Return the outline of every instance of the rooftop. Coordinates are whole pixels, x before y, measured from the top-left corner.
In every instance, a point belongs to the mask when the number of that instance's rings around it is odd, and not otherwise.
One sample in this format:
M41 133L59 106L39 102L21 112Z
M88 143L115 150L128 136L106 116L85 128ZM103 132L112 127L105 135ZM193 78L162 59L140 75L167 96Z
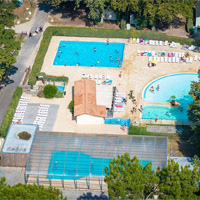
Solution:
M102 117L106 117L106 108L105 106L97 105L96 96L96 82L88 79L80 79L82 80L75 81L74 84L74 116L78 116L83 114L87 114Z

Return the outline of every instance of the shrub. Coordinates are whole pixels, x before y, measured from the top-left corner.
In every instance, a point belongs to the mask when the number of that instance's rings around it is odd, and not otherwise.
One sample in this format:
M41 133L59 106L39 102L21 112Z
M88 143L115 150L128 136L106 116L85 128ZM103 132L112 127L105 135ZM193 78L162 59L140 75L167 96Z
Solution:
M55 96L57 98L63 98L63 92L59 91L58 90Z
M68 108L72 114L73 116L74 112L74 99L71 99L73 100L69 103Z
M126 21L123 19L121 19L120 26L120 27L123 31L126 27Z
M57 87L54 85L46 85L44 88L43 93L45 98L51 98L55 97L55 96L57 92Z
M38 76L43 76L43 80L46 81L52 81L63 82L67 83L69 79L68 77L62 76L58 76L46 75L46 73L42 72L38 73Z
M11 101L9 105L6 113L3 119L0 129L0 135L5 138L9 127L11 123L17 106L20 98L22 94L22 89L21 87L17 87L14 93Z
M25 131L18 133L19 138L25 140L29 140L31 138L31 134Z
M193 19L191 18L187 18L186 31L191 34L193 34Z

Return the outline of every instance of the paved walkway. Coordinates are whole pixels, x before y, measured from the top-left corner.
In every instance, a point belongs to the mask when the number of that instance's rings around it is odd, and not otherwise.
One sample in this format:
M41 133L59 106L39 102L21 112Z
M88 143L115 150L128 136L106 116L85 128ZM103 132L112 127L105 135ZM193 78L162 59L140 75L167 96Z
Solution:
M162 133L169 133L173 134L180 133L181 131L181 129L175 126L155 126L147 125L147 132L151 132Z
M19 85L21 81L24 74L25 69L33 64L36 55L36 51L41 40L42 35L40 32L39 34L31 38L27 38L17 58L17 63L13 66L16 68L16 72L14 74L10 76L10 84L7 85L3 90L0 95L0 125L2 121L7 109L12 97L13 93L18 85ZM42 26L44 27L47 20L48 14L49 13L42 11L44 10L37 10L31 30L34 31L36 27Z

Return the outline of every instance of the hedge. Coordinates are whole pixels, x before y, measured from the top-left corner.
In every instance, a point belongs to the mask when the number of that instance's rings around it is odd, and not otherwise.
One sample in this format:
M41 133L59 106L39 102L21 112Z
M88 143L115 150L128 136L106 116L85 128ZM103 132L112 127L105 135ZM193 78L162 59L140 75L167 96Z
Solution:
M22 89L21 87L17 87L14 93L11 101L8 108L1 125L0 130L0 135L5 138L9 127L12 121L13 117L15 113L16 108L18 104L20 98L22 94Z
M141 31L123 30L104 29L100 28L92 28L70 27L57 27L51 26L46 29L44 33L42 41L33 66L29 79L29 84L33 86L36 82L36 76L40 73L41 69L44 59L46 53L52 36L65 36L84 37L88 37L109 38L141 38L146 39L163 40L163 41L167 40L170 42L174 41L182 44L195 45L199 45L199 42L191 38L184 38L172 36L169 36L164 33L156 32L145 32Z

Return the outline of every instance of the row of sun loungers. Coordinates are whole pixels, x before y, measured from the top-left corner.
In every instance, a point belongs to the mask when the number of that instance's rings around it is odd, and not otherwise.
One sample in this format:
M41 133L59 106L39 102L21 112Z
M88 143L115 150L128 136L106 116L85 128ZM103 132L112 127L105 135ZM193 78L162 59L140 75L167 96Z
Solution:
M165 62L166 63L176 63L183 62L183 61L187 63L192 63L193 61L193 57L186 58L185 60L181 59L177 57L149 57L148 62L156 61L161 63Z
M94 80L95 80L97 85L105 84L104 85L106 84L111 85L112 84L112 80L110 78L112 77L109 75L100 75L86 74L82 74L82 78L92 79L91 80L94 78Z
M22 96L21 97L20 99L14 115L12 122L15 123L22 122L23 120L27 105L28 105L28 101L30 100L30 97L26 97Z
M33 123L34 124L39 125L39 129L42 130L44 124L45 124L47 116L48 116L48 112L50 105L48 104L40 104L39 108L38 109L37 115Z
M117 92L115 95L114 106L114 112L123 112L124 111L125 101L125 93L121 93Z

